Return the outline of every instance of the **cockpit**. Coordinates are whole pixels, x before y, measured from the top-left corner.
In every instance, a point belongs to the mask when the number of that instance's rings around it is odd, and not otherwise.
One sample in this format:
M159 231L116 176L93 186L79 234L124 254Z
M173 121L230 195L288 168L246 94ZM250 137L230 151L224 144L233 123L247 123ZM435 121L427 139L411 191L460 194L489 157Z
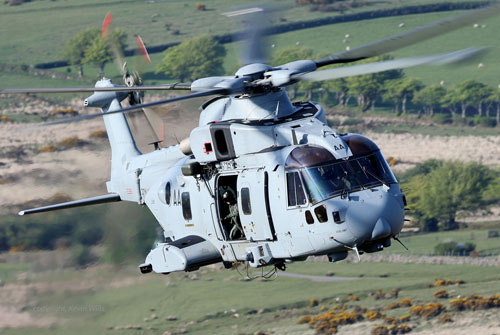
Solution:
M333 197L342 196L362 190L397 183L396 179L375 143L363 136L355 134L350 134L341 137L349 147L353 155L346 160L337 159L327 150L321 147L313 146L301 146L292 150L285 164L288 195L288 207L305 205L307 201L306 196L312 204L314 204Z

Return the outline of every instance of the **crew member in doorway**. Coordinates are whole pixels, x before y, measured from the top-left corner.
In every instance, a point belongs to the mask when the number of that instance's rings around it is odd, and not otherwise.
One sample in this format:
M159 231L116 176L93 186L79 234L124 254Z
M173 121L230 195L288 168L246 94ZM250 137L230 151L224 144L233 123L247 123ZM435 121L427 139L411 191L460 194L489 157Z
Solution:
M243 238L243 230L241 224L239 220L239 216L237 203L235 197L232 196L230 192L226 191L222 195L223 200L228 207L229 213L224 219L230 222L231 229L229 235L230 240L235 240Z

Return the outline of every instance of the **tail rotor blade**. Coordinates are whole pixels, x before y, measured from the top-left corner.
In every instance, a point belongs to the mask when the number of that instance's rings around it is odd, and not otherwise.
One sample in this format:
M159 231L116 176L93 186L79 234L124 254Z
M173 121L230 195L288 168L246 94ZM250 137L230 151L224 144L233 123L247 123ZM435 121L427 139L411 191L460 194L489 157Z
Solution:
M151 60L149 56L149 54L145 45L140 35L135 35L136 39L137 42L141 51L144 56L145 59L148 64L151 64Z
M102 38L105 39L106 37L108 28L112 21L112 17L111 12L108 12L105 17L104 22L103 20L102 31Z

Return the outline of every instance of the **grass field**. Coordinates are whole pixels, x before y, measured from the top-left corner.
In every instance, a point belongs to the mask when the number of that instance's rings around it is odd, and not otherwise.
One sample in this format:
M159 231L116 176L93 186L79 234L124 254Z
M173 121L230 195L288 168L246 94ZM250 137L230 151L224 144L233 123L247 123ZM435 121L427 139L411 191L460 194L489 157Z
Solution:
M186 2L181 0L140 2L131 0L107 0L103 1L67 0L65 1L34 1L18 6L3 6L0 15L5 36L10 38L0 40L0 63L30 64L58 60L60 56L60 47L69 37L89 26L100 26L107 11L112 11L114 19L113 26L125 28L129 34L130 45L132 45L134 34L140 34L148 45L155 45L179 41L202 34L220 34L234 31L236 24L221 14L241 5L248 4L248 1L240 0L233 1L229 4L223 0L214 0L202 1L207 6L207 11L197 11L195 2ZM275 0L270 3L281 8L272 20L274 24L286 22L292 22L338 15L338 13L310 11L308 6L296 7L294 1ZM371 5L354 9L348 12L354 12L411 5L414 1L402 1L392 0L380 1L370 0ZM165 24L171 24L172 28L179 30L180 35L172 35L165 29ZM437 0L418 0L419 4L450 2Z
M226 2L220 0L206 1L207 12L196 11L195 4L188 4L182 1L158 1L145 4L140 2L122 1L91 2L80 0L50 2L38 1L15 7L4 6L0 16L8 38L0 40L0 64L29 64L59 60L64 42L75 33L90 25L100 25L105 12L112 10L114 18L113 26L124 28L129 34L129 45L134 47L133 34L140 33L148 46L180 41L202 34L216 35L238 30L222 13L228 10ZM444 12L369 20L311 28L273 36L267 41L270 51L297 46L309 47L321 54L343 51L347 46L351 48L432 22L460 12ZM443 81L448 84L467 79L474 79L496 86L500 83L500 59L495 55L499 52L496 37L500 29L500 20L490 19L484 29L470 27L397 52L395 56L409 56L445 52L473 46L488 46L492 51L481 60L485 67L477 69L477 62L458 68L419 68L408 70L408 76L420 78L427 84ZM309 12L307 6L297 8L294 3L275 0L275 4L284 6L272 23L292 22L336 15L335 13ZM74 81L60 83L49 78L37 79L15 75L0 83L1 87L25 86L76 85L81 84ZM437 3L441 1L391 1L374 1L373 5L354 9L360 11L414 4ZM235 44L226 44L227 54L224 65L226 72L231 75L238 68ZM154 66L146 69L145 78L148 83L170 81L174 79L154 75ZM105 74L109 77L119 79L119 73L114 64L107 64ZM96 79L97 69L89 66L84 69L88 80ZM180 29L181 35L171 35L164 27L165 23L172 24L172 29ZM153 64L159 64L163 54L153 54ZM342 42L346 33L351 36L346 44ZM68 68L58 68L57 72L66 72ZM234 2L235 6L243 4L243 0ZM134 59L128 58L128 64L134 64ZM406 23L403 28L398 27L400 23ZM276 49L270 48L273 43Z
M490 251L496 254L500 253L500 238L488 238L488 230L497 230L495 228L478 230L472 229L442 232L422 234L407 236L401 238L402 242L409 248L409 251L405 251L398 243L393 241L393 246L383 251L383 253L393 253L424 256L422 255L432 255L434 252L434 248L438 243L453 241L460 243L472 242L472 243L476 244L476 251L483 253Z
M393 299L375 300L369 293L381 289L387 292L394 288L401 288L399 298L408 297L415 303L435 300L432 295L435 289L426 287L437 279L464 280L466 284L451 288L452 296L476 294L489 295L500 292L500 276L497 268L457 265L431 265L376 263L350 263L342 262L337 264L308 262L291 264L288 272L322 276L333 270L335 277L356 277L351 281L319 282L295 278L279 277L274 281L240 281L237 272L233 270L197 272L198 280L188 280L188 275L176 274L167 276L149 275L143 281L111 289L108 285L92 287L80 291L70 287L71 283L77 287L81 281L101 278L110 283L117 283L122 278L133 278L141 275L130 273L131 269L107 272L94 269L83 271L69 270L41 275L30 281L34 283L50 283L51 287L61 287L34 294L30 299L31 305L26 309L40 318L54 317L60 321L47 329L33 328L5 329L2 334L80 334L97 333L116 334L124 332L107 328L134 325L142 326L140 330L124 330L129 334L161 334L165 331L175 332L185 328L190 334L249 334L274 328L287 328L286 333L302 334L308 327L295 324L300 315L320 313L320 305L331 307L336 298L346 298L349 293L359 296L361 301L353 303L370 308L382 307L397 300ZM313 297L321 301L318 307L309 307L309 302ZM408 313L407 308L388 313L394 315ZM166 321L165 316L177 316L177 321ZM267 312L262 314L254 314L257 310L266 308ZM159 318L144 321L155 313ZM6 265L0 264L2 274ZM76 311L84 308L96 310Z

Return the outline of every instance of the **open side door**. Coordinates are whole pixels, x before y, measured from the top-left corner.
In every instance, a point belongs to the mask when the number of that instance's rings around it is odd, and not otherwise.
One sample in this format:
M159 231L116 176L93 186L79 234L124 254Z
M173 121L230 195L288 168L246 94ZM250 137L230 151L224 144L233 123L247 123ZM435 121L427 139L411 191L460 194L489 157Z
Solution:
M274 240L274 228L272 223L272 219L270 215L269 203L267 191L267 173L262 169L246 170L239 175L237 186L238 190L238 206L240 214L240 218L247 240L253 241Z

